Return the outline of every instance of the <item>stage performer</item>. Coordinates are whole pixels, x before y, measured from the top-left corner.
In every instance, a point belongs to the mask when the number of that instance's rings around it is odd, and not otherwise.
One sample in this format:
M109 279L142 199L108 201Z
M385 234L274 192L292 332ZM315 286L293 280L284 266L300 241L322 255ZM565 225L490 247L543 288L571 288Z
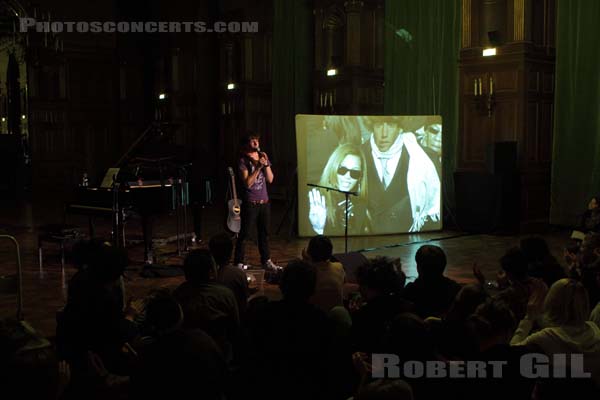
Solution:
M243 196L241 208L241 227L235 248L234 263L245 270L245 244L251 229L257 228L257 235L258 247L263 268L267 270L279 269L279 266L275 265L271 259L268 239L271 213L267 185L273 182L274 176L269 158L265 152L261 151L259 134L250 133L243 140L238 163L238 170L243 189Z

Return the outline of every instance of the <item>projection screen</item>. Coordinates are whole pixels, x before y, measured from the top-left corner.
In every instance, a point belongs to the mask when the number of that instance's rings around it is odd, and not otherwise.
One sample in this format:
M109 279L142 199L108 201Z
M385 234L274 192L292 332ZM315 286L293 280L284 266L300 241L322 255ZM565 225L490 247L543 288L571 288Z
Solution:
M428 231L441 229L441 207L442 123L441 116L350 116L328 115L296 115L296 132L298 171L298 223L300 236L323 234L330 236L343 236L345 228L346 204L348 211L348 236L385 234ZM345 192L349 193L347 204Z

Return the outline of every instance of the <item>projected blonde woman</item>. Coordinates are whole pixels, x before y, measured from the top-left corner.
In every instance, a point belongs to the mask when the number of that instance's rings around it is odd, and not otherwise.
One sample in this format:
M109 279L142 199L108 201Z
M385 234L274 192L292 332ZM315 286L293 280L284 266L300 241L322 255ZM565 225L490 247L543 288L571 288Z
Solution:
M342 144L337 147L330 156L320 178L319 185L333 188L344 191L357 192L358 196L350 196L348 207L348 229L351 234L361 234L368 233L370 229L369 217L366 207L368 190L367 185L366 162L365 157L358 146L351 144ZM309 191L308 195L309 205L309 221L315 233L328 235L343 235L345 228L345 197L342 193L315 188Z

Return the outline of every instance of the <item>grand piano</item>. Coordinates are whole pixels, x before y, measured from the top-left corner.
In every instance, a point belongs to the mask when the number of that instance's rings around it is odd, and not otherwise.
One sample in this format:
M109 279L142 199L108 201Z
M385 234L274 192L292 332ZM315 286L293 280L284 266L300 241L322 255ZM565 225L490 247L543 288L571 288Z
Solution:
M184 242L187 235L187 207L189 203L187 175L185 167L189 164L175 146L170 143L175 127L169 124L153 123L146 129L120 158L116 164L107 170L101 183L96 186L88 186L80 185L76 190L73 201L66 205L65 210L66 214L88 215L90 237L95 237L94 221L95 217L109 217L112 221L111 240L115 246L125 247L125 220L140 216L142 223L144 246L144 261L151 264L153 260L152 232L153 221L157 215L165 213L175 213L177 217L178 239L183 228ZM183 227L179 226L182 221Z

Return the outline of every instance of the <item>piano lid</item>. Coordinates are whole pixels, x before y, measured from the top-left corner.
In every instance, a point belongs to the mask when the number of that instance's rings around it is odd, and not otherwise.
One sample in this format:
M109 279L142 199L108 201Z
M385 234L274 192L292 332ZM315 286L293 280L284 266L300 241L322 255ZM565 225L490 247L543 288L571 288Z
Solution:
M114 166L106 172L101 187L108 187L112 185L114 177L119 182L123 183L136 180L139 176L144 179L165 180L170 177L180 176L182 167L188 165L191 160L191 148L175 144L175 133L181 126L180 124L153 122L146 129L131 145Z
M183 146L179 146L174 143L174 135L181 125L177 124L158 122L153 122L144 131L131 145L128 149L119 159L114 167L120 168L132 163L157 163L169 161L175 162L184 163L187 157Z

